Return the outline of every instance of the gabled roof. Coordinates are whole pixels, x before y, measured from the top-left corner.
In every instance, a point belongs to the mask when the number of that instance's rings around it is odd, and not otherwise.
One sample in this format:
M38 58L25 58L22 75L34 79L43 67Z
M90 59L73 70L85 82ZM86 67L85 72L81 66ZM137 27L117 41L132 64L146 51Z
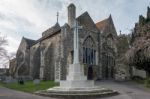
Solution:
M101 31L102 31L105 36L109 35L111 33L116 36L117 36L117 33L112 19L111 14L108 18L96 23L97 28Z
M23 37L22 39L24 39L29 47L30 47L37 41L33 40Z
M78 17L76 18L80 25L87 29L91 30L95 29L93 30L97 30L96 26L94 22L87 11L85 12Z
M100 30L104 30L104 29L108 23L108 19L108 18L101 21L96 23L97 28Z
M29 48L37 41L29 39L24 37L22 37L22 39L17 50L17 52L18 54L18 51L22 51L24 48L24 50ZM26 45L24 45L25 42Z

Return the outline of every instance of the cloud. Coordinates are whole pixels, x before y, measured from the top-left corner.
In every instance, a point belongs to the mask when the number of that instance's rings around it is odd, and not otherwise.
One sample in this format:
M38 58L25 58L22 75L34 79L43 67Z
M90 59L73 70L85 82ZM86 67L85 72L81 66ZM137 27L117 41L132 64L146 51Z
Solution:
M18 40L14 38L10 37L7 37L8 42L9 40L9 45L12 45L10 46L6 46L6 51L7 49L10 53L14 53L18 48L18 46L20 42L18 42L22 40L20 39L18 39ZM10 51L10 49L11 49L11 50Z
M9 44L8 48L9 52L16 52L22 37L24 36L28 38L35 39L37 39L41 37L42 32L54 25L56 22L56 14L58 10L59 12L59 23L62 25L66 23L67 21L67 7L71 2L75 3L77 12L77 16L78 16L83 13L83 12L88 11L95 23L96 22L100 21L106 18L107 18L111 13L113 18L117 31L122 30L123 33L127 33L131 32L129 30L133 28L136 21L137 23L139 14L146 15L147 7L149 4L150 6L150 0L98 0L0 0L0 32L8 37Z

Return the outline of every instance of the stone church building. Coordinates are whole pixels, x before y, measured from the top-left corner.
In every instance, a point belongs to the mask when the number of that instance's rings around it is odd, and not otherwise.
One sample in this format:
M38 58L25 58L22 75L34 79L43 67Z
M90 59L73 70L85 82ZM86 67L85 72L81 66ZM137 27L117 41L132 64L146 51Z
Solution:
M117 35L116 31L111 15L107 18L99 22L95 23L94 22L88 13L89 12L84 12L84 13L77 17L76 16L76 8L74 4L70 4L68 7L68 22L66 23L62 26L60 26L58 22L52 27L48 29L42 33L42 37L37 40L33 40L23 37L17 51L16 58L16 65L14 77L18 77L20 76L29 77L33 79L52 80L57 81L66 79L66 76L68 72L68 68L69 64L72 64L73 60L73 24L74 19L77 21L79 26L82 26L82 29L79 30L79 60L82 66L84 66L84 72L86 76L87 74L88 79L92 79L96 80L101 79L113 79L115 78L116 68L115 70L116 65L117 49L116 45L117 39Z

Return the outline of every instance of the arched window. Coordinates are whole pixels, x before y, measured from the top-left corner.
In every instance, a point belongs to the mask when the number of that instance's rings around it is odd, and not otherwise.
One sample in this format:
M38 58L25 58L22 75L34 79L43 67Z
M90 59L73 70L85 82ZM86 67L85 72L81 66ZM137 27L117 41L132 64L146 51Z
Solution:
M96 63L96 55L95 44L91 36L88 36L85 40L83 44L83 63L85 63L91 65L95 65Z

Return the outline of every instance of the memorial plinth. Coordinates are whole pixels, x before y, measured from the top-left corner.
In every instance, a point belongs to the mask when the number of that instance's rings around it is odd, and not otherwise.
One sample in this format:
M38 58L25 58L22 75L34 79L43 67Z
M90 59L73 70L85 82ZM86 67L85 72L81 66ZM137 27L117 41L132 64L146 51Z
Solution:
M94 81L90 80L92 81L87 81L87 77L84 75L83 68L82 69L79 63L75 63L77 64L71 64L69 67L69 71L70 71L68 75L67 76L67 80L65 81L60 81L60 87L64 88L68 88L68 90L73 88L78 88L93 87L94 85Z

